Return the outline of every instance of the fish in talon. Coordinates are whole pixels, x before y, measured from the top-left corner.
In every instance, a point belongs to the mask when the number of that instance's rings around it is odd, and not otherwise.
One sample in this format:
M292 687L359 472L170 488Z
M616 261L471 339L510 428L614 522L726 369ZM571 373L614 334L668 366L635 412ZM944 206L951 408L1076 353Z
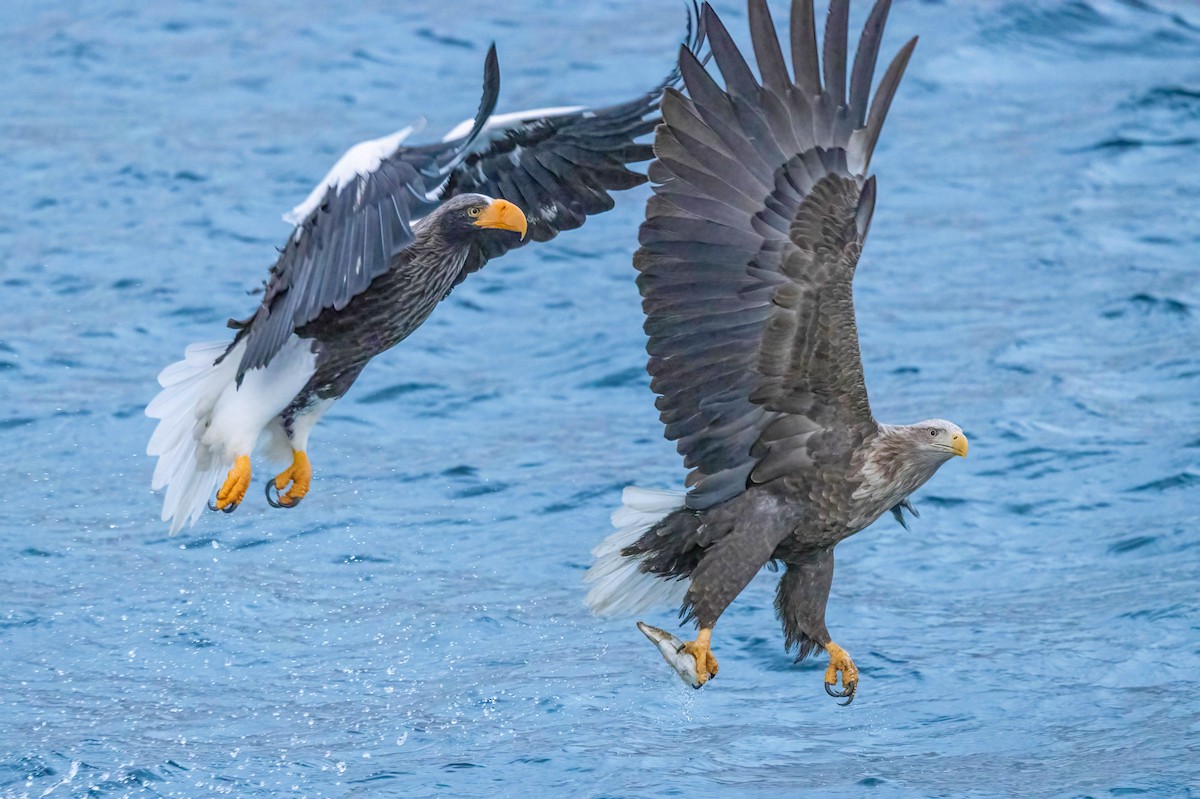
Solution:
M693 688L700 689L705 681L700 680L697 671L696 659L685 649L686 643L666 631L639 621L636 627L656 646L663 658L686 684Z

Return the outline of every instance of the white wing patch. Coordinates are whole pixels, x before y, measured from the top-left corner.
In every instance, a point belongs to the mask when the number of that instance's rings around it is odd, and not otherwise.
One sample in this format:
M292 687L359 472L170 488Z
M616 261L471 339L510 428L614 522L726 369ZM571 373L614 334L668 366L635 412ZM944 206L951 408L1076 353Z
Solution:
M567 106L563 107L550 107L490 116L482 130L482 135L498 128L502 128L516 124L522 124L533 121L539 118L559 116L577 113L586 110L586 106ZM443 137L442 142L448 142L466 136L470 131L474 123L474 119L467 119L455 126Z
M377 170L383 161L396 152L407 137L425 126L425 120L420 120L385 137L362 142L350 148L338 161L304 201L282 216L285 221L297 226L318 207L330 187L339 192L359 176L365 177Z

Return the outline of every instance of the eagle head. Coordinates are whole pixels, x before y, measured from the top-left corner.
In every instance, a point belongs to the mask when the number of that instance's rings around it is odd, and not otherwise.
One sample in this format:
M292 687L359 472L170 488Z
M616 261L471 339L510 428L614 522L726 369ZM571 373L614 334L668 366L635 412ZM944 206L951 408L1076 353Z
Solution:
M906 431L910 444L909 452L911 457L929 462L936 467L956 456L966 457L968 450L968 441L960 426L948 421L939 419L932 419L908 426Z
M492 231L509 231L518 233L523 240L527 232L528 224L525 215L515 204L502 199L494 199L481 194L463 194L454 197L444 203L438 210L443 233L452 239L469 240Z

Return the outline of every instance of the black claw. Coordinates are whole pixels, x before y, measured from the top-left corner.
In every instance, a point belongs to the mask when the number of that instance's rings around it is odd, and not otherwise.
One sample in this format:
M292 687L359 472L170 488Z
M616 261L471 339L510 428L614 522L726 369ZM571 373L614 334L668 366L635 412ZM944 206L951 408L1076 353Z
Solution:
M265 493L266 499L269 505L274 508L281 508L285 506L278 501L275 494L273 494L272 490L274 486L274 479L272 478L266 482L265 489Z
M275 485L274 478L267 481L265 488L265 493L268 504L274 508L294 508L299 505L302 498L295 499L289 503L280 502L278 497L282 495L272 491Z
M207 506L210 511L218 511L229 514L236 510L240 503L231 503L222 508L217 507L213 500L209 500Z
M852 702L855 696L857 687L857 683L852 683L840 691L834 691L834 684L824 683L825 692L831 697L836 698L845 698L846 702L837 703L842 706L847 706Z
M843 706L848 706L854 700L856 693L857 683L852 683L845 691L846 701L837 704Z

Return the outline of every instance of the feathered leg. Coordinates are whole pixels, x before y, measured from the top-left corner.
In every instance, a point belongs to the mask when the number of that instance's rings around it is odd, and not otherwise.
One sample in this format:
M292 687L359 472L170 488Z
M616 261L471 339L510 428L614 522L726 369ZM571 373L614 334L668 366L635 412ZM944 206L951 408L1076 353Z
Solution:
M290 466L266 484L265 489L268 504L276 508L295 508L307 494L311 486L312 467L307 454L307 443L313 427L336 400L320 400L307 406L301 411L293 413L290 407L279 419L291 449L292 461Z
M830 662L825 674L825 691L832 696L846 699L845 705L852 702L857 688L858 672L848 653L832 641L825 624L825 612L834 569L833 548L813 552L808 557L788 559L786 572L778 583L775 607L785 633L785 647L789 650L798 646L797 662L801 661L819 647L829 651ZM841 672L842 691L835 691Z
M780 531L768 525L740 527L705 551L699 563L690 575L691 583L685 598L682 612L687 619L694 619L699 627L697 638L685 644L684 649L695 658L697 676L701 685L717 673L718 665L710 647L712 629L722 613L770 559L782 535Z
M291 465L267 483L265 492L268 505L277 508L295 508L306 495L311 485L312 473L312 466L305 451L293 449Z
M215 503L209 506L211 510L232 513L241 503L244 498L251 479L251 465L249 455L238 455L235 461L235 465L229 470L226 480L217 493Z

